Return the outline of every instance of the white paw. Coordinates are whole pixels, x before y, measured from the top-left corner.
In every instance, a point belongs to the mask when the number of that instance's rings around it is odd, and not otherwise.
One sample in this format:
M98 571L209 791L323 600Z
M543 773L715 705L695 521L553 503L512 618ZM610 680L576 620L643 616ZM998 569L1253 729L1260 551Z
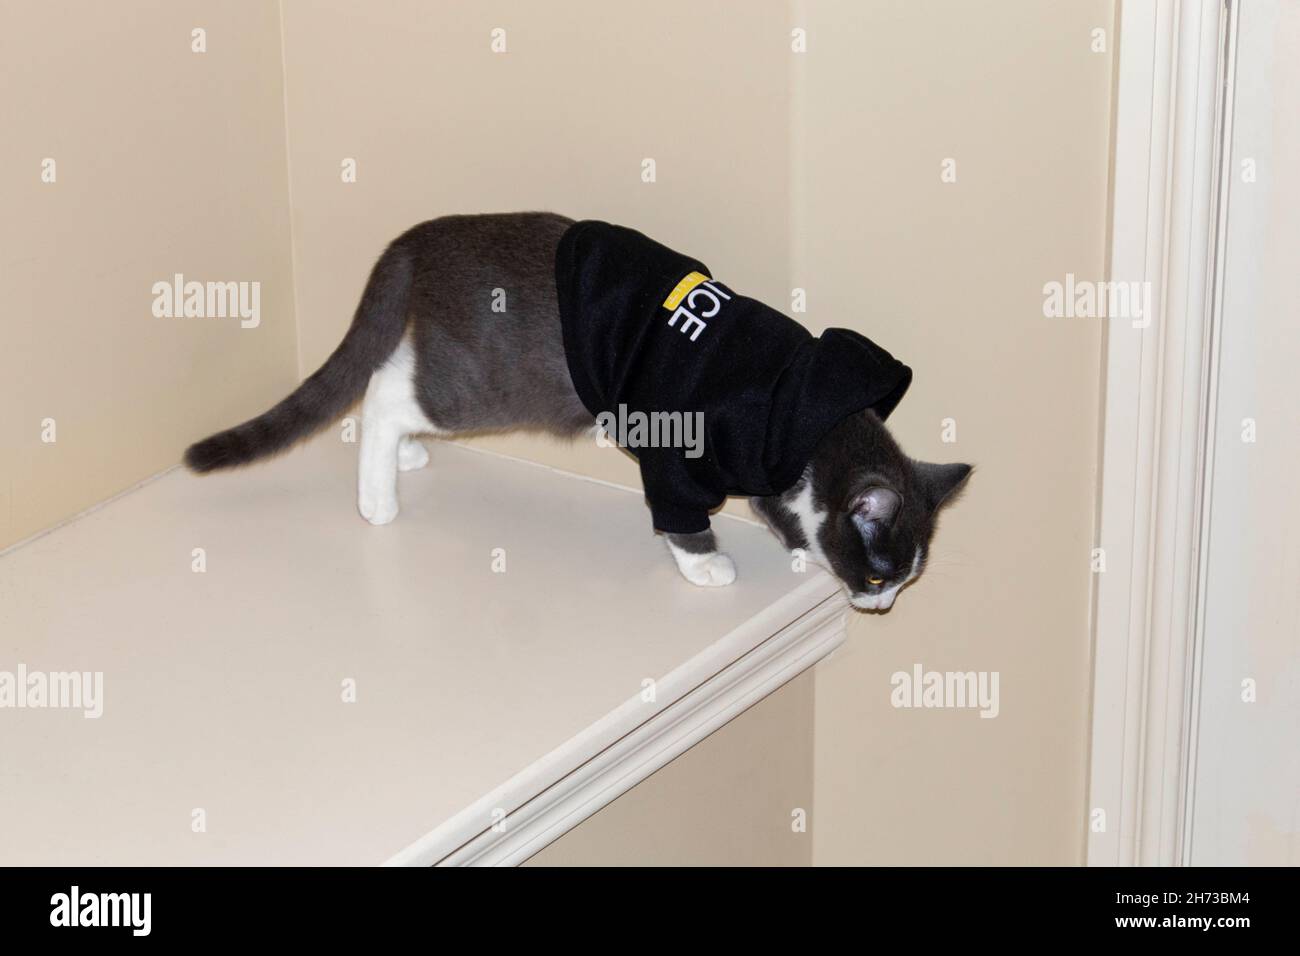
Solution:
M359 494L358 509L361 515L371 524L377 526L389 524L396 518L399 512L399 507L396 498L383 498L364 490Z
M429 463L429 453L426 447L419 441L411 438L402 438L398 448L398 470L404 472L421 469Z
M693 584L703 587L719 587L732 584L736 578L736 570L733 560L727 555L721 552L701 555L677 555L678 567L685 578Z

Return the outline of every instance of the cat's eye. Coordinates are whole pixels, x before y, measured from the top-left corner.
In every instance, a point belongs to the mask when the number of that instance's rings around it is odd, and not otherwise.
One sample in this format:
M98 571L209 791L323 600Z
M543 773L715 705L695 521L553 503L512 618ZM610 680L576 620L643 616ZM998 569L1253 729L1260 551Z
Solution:
M869 584L874 585L880 585L884 583L884 579L877 577L868 577L867 580Z

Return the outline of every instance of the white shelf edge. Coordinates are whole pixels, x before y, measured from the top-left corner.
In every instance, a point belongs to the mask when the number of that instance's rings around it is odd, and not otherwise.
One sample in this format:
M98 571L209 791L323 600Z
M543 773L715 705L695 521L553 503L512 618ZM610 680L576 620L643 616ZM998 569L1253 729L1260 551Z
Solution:
M767 695L816 663L845 641L848 603L836 592L761 643L735 659L582 762L496 820L482 800L467 810L483 824L466 839L448 846L444 827L387 860L389 866L450 866L515 865L532 856ZM455 818L463 823L464 813Z

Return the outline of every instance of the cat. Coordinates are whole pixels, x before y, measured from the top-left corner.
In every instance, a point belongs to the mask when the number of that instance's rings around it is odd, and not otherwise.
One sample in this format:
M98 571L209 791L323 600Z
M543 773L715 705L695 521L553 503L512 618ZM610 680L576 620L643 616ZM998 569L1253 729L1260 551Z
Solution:
M398 514L397 474L427 465L430 453L413 435L448 436L529 428L571 438L597 430L596 417L588 378L578 363L606 363L621 389L631 374L600 341L588 356L572 340L575 324L618 298L617 271L653 258L671 272L678 262L695 265L662 302L666 370L653 387L673 392L690 348L709 349L711 340L746 348L745 335L727 336L723 305L786 336L790 350L763 348L740 358L714 347L710 361L725 372L766 365L774 396L758 415L726 408L728 393L713 414L730 420L730 432L715 427L716 445L771 442L772 448L734 448L703 456L697 466L644 449L628 449L640 458L655 521L682 576L697 586L725 586L736 580L735 565L719 547L707 519L728 454L749 462L782 460L775 483L755 477L742 492L787 549L800 549L841 579L855 608L884 611L925 566L937 512L969 478L971 465L916 462L903 454L882 421L910 382L911 370L856 333L833 329L814 340L796 323L710 279L705 267L630 230L539 212L442 217L420 224L393 241L375 264L345 338L321 367L265 414L191 445L184 462L197 474L237 466L280 452L336 419L363 394L357 510L373 525L389 524ZM893 376L865 393L846 362L860 360ZM827 395L826 427L803 432L809 394ZM690 510L656 511L651 488L666 495L696 494ZM622 289L628 301L643 302L658 273ZM834 403L857 390L856 411L842 416ZM564 281L562 261L578 276L575 286ZM799 379L790 368L794 355L802 364ZM614 256L625 239L632 254ZM630 326L639 338L638 315ZM506 295L505 309L492 307Z

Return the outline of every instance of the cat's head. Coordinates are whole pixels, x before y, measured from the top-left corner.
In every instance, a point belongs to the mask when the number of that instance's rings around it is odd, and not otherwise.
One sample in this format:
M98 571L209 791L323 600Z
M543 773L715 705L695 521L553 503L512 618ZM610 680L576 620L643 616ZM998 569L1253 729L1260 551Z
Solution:
M853 606L863 610L889 610L900 590L918 576L925 565L938 511L962 486L973 468L965 464L938 465L912 460L903 453L874 412L866 412L847 419L825 436L799 483L780 496L756 499L753 503L789 548L805 548L813 559L832 570L846 586Z

